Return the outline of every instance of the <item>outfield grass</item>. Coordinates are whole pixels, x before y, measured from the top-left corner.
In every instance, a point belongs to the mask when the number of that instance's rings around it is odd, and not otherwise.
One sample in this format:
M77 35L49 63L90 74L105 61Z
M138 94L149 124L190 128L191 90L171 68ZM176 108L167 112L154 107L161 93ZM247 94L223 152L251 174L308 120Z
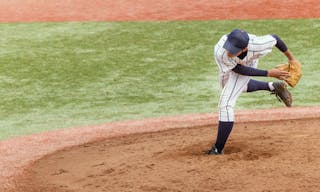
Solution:
M303 69L304 75L299 85L292 91L295 106L319 105L320 98L319 94L320 88L318 83L320 42L319 34L320 22L319 18L310 20L267 20L245 21L198 21L176 22L89 22L6 24L0 24L0 84L1 88L0 139L6 139L10 137L61 128L98 124L113 121L193 113L203 113L216 111L220 91L217 74L217 68L213 61L213 46L221 36L235 28L243 28L252 33L259 35L274 33L278 34L287 44L297 58L303 62ZM284 106L273 97L265 92L250 94L243 94L238 101L237 109L249 109L279 107ZM271 68L277 64L286 61L285 57L275 48L272 53L260 61L260 68L265 69ZM261 78L267 80L273 79Z

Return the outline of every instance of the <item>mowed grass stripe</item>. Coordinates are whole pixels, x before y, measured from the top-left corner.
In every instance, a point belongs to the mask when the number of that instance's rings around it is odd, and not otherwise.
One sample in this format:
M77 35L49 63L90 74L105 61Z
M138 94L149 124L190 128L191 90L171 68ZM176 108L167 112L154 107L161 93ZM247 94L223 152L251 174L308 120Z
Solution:
M1 88L0 101L0 139L5 139L10 137L61 128L89 125L121 120L134 119L182 114L216 112L220 91L217 68L213 61L213 47L220 37L234 28L241 28L258 35L276 33L284 40L297 58L302 61L304 75L299 85L292 91L295 106L319 105L320 95L320 88L318 82L320 40L318 36L320 25L320 19L303 19L297 20L215 21L159 22L78 22L56 23L0 24L0 84ZM284 106L266 92L251 94L243 94L238 101L236 109L249 109L279 107ZM259 68L268 69L287 60L275 47L271 54L260 61ZM264 80L274 80L267 78L256 78Z

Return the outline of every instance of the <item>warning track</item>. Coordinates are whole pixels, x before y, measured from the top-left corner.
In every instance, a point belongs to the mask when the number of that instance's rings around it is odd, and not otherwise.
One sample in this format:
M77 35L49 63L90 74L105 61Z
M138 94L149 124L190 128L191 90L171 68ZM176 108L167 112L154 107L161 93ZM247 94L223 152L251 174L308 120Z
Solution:
M305 0L301 1L295 0L278 1L274 0L226 0L222 1L204 0L168 0L164 1L156 0L137 0L133 1L127 0L118 1L106 0L63 0L12 0L8 1L2 1L0 5L0 22L28 22L67 21L134 21L181 20L212 20L247 19L271 19L306 18L320 18L320 4L315 0Z

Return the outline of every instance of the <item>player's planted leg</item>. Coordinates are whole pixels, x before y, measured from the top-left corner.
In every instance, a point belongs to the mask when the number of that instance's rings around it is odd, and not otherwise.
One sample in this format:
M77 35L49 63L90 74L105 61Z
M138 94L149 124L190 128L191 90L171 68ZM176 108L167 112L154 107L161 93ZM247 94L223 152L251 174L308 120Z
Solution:
M226 142L232 130L234 122L225 122L219 121L218 130L216 141L216 142L208 152L209 155L218 155L223 154L223 150Z

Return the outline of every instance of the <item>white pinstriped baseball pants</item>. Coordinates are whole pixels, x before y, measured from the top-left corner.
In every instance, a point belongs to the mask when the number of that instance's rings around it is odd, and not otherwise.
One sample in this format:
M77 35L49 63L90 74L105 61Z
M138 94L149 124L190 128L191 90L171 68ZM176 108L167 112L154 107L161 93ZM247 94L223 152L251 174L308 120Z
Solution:
M224 73L222 69L225 65L222 61L215 57L215 62L217 65L219 69L219 79L222 90L220 97L219 104L218 109L219 107L219 121L228 122L233 122L234 120L234 107L238 98L241 94L243 92L247 92L248 86L248 84L251 78L250 76L246 76L236 73L231 70L229 72L225 73ZM259 61L259 59L255 59L248 63L246 65L254 68L257 68Z
M220 83L222 87L223 88L220 96L219 105L219 121L228 122L233 122L234 120L234 107L238 98L241 94L243 92L247 92L247 88L248 82L249 82L251 77L247 76L241 75L232 71L231 72L223 74L221 72L220 77Z

